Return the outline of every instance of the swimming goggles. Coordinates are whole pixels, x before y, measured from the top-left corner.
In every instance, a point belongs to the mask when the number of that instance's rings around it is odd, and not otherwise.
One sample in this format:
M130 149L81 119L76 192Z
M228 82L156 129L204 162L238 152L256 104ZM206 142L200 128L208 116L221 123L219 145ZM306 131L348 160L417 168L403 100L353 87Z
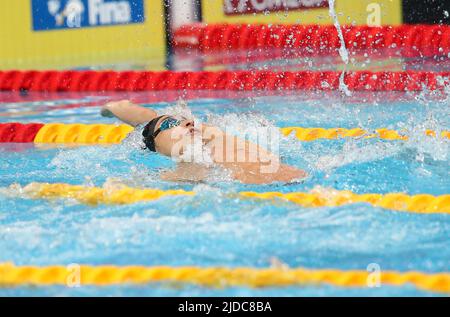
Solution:
M153 138L157 138L155 137L161 132L172 128L178 126L182 123L182 120L177 119L173 117L167 117L161 122L160 126L153 134Z

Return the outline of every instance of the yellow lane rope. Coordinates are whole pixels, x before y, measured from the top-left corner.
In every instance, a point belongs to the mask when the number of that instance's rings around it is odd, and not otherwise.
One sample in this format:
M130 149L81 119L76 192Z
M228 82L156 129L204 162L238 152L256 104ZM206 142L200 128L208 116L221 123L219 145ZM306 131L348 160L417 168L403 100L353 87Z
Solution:
M389 140L407 140L409 136L402 135L397 131L383 128L375 130L377 133L370 133L367 131L360 128L349 129L341 128L329 128L331 129L318 128L287 127L285 128L281 128L281 131L284 136L289 136L293 131L298 140L305 141L313 141L319 139L332 139L353 137L378 138ZM426 130L424 135L436 137L436 132L432 130ZM441 131L441 137L450 139L450 131Z
M7 287L30 285L46 286L51 285L69 285L78 279L81 285L92 285L101 286L117 284L143 284L155 282L172 282L185 283L210 287L221 287L240 286L256 288L267 287L278 287L298 285L305 285L328 284L341 287L366 287L375 281L379 276L379 282L383 285L401 286L407 284L411 284L418 288L429 291L446 293L450 292L450 273L434 273L382 271L376 276L372 273L365 271L344 271L333 269L312 270L300 268L289 269L285 268L252 268L242 267L236 268L214 267L179 267L157 266L152 267L138 266L93 266L83 265L78 268L59 266L38 267L34 266L15 266L9 263L0 264L0 286Z
M34 139L34 143L48 143L71 144L111 144L120 143L133 129L133 127L124 124L120 125L102 124L69 124L53 123L51 124L45 124L39 131Z
M164 196L185 195L193 195L194 192L179 190L142 189L131 188L124 186L112 186L108 188L90 187L78 185L74 185L59 183L54 184L42 183L31 183L24 188L25 194L33 198L43 198L47 199L60 198L72 198L87 204L129 204L144 201L156 200Z
M122 125L102 124L72 124L53 123L46 124L40 129L35 138L34 143L41 143L76 144L111 144L120 143L133 129L131 126L123 124ZM384 129L377 129L375 134L359 128L352 129L336 128L327 129L318 128L288 127L281 129L282 134L287 136L294 132L296 137L302 141L313 141L319 139L332 139L352 137L360 137L371 138L378 137L382 139L393 140L405 140L409 138L394 130ZM440 137L450 139L450 131L443 131ZM425 133L430 136L436 136L436 132L428 129Z
M373 193L365 194L356 194L349 191L328 191L324 192L312 192L308 193L298 192L289 193L271 192L264 193L248 192L241 192L241 196L267 200L280 199L290 201L305 207L327 207L337 206L355 203L368 203L374 206L399 211L405 211L419 213L445 213L450 214L450 195L435 196L427 194L409 195L402 193L374 194Z
M239 195L243 197L270 200L274 200L278 199L290 201L305 207L312 207L337 206L355 203L368 203L374 206L400 211L406 211L420 213L450 213L450 195L435 196L427 194L409 195L401 193L377 194L356 194L349 191L323 190L317 190L309 192L295 192L291 193L269 192L262 193L252 192L240 192ZM24 192L28 197L49 199L56 198L72 198L84 203L91 204L126 204L157 199L164 196L181 195L195 195L194 191L174 190L144 189L131 188L124 186L104 188L65 184L31 183L24 188Z

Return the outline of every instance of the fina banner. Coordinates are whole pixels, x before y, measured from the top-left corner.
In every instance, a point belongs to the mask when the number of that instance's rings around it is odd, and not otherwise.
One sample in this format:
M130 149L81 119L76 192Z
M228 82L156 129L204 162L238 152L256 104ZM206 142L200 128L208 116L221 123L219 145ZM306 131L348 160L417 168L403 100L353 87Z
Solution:
M92 27L141 23L145 23L144 0L32 0L32 6L33 30L39 31L63 29Z
M324 7L328 6L328 0L224 0L224 11L225 15L250 14L257 13L261 13L279 11L284 11L304 9Z

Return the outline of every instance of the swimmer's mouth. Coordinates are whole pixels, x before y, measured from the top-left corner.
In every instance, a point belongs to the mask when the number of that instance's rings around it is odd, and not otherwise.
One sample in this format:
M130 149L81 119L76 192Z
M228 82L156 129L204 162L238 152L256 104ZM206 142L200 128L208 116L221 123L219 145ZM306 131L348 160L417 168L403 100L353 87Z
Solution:
M190 135L194 136L192 135L196 135L201 131L197 129L192 127L193 128L189 128L189 129L186 133L186 134Z

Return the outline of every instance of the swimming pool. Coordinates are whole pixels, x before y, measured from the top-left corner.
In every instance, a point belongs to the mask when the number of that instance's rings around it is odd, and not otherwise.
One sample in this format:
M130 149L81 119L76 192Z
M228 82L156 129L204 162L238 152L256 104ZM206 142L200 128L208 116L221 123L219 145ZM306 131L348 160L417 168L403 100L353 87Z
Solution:
M306 208L288 201L247 199L233 194L243 191L270 192L307 192L317 187L351 191L358 194L403 192L411 195L422 194L442 195L450 193L450 140L425 136L424 130L444 131L450 129L449 97L430 93L355 93L348 99L335 92L285 92L278 94L252 93L245 95L230 92L216 97L188 96L188 105L197 119L211 121L239 135L261 126L285 127L362 128L369 131L379 128L393 129L409 136L408 141L373 138L350 138L301 142L293 135L280 137L280 155L285 162L306 170L310 175L304 182L292 184L246 185L222 178L201 184L171 183L158 180L159 170L175 166L170 159L142 151L132 137L118 145L62 147L12 143L0 145L0 207L0 262L12 262L17 265L67 265L73 263L96 265L125 265L265 268L276 265L314 269L365 270L372 264L377 264L382 271L419 271L429 273L449 272L450 266L450 219L447 214L426 214L394 211L361 203L332 207ZM371 287L341 287L326 284L255 288L249 287L218 287L172 283L148 283L143 285L86 286L71 288L62 286L16 287L0 287L0 295L46 295L231 296L299 296L303 295L370 296L438 296L443 294L424 290L411 285ZM113 94L77 93L48 95L37 93L21 97L14 93L2 92L2 122L116 123L99 115L99 106L107 100L129 98L164 113L176 98L168 92ZM169 196L156 200L124 205L87 205L72 199L31 199L8 187L15 182L23 186L32 182L65 183L100 187L110 181L119 181L131 187L193 190L196 196Z

